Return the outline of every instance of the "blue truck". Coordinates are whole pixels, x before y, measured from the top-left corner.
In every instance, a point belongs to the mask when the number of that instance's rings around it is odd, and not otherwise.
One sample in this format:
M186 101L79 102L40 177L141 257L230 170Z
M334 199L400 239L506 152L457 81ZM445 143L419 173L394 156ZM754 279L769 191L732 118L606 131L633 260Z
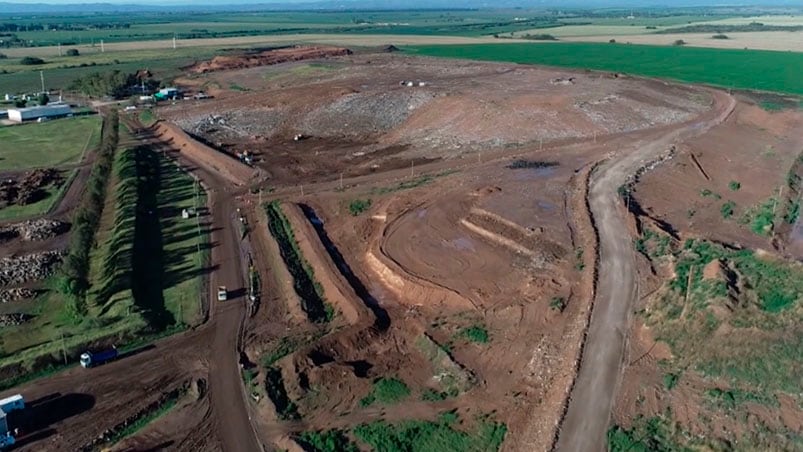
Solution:
M4 450L9 447L14 445L16 441L14 434L9 429L6 417L8 413L19 410L23 410L25 407L24 397L18 394L13 396L0 400L0 450Z
M118 351L115 346L113 348L99 352L90 352L88 351L81 354L80 359L80 363L82 367L87 368L104 364L117 358L118 356Z

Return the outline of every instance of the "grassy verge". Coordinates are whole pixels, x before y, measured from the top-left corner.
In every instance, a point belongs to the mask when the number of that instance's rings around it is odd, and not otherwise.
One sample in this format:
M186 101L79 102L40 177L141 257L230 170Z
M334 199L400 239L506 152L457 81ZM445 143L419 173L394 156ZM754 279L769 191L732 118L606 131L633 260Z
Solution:
M276 367L268 367L266 370L266 376L265 380L267 395L274 405L278 416L281 420L297 420L301 418L296 404L289 397L285 388L281 370Z
M29 123L21 125L8 127L0 127L0 143L3 143L3 151L0 157L0 172L47 167L56 167L79 162L85 150L96 147L100 141L100 129L101 119L97 116L67 118L41 123Z
M669 78L687 82L704 83L729 88L773 91L801 95L803 91L803 80L797 74L803 73L803 53L751 50L736 50L697 48L677 46L653 46L601 43L551 43L547 44L525 43L519 44L507 43L502 44L447 45L439 46L412 46L405 49L412 53L441 57L499 61L612 71L652 77ZM776 74L772 77L764 77L766 73Z
M291 225L282 211L278 201L274 201L266 206L270 232L278 243L282 257L293 278L294 288L301 301L302 308L312 322L319 323L330 322L334 317L334 309L325 299L322 286L317 282L312 268L308 262L304 259L296 241Z
M353 431L354 435L362 442L368 445L375 450L392 451L498 451L508 430L504 424L493 422L487 419L478 419L478 425L470 431L464 431L457 428L460 418L453 412L445 412L436 422L415 420L406 421L396 424L391 424L385 421L378 421L357 426Z

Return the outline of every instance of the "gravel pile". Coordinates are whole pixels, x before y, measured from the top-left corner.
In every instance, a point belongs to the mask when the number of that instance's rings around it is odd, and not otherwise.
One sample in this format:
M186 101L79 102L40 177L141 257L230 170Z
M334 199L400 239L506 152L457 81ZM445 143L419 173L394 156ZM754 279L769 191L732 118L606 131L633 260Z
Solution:
M330 104L317 109L310 113L301 124L300 132L306 135L317 136L360 136L366 134L388 131L401 124L408 118L413 111L435 98L435 94L428 91L416 89L417 90L400 90L378 93L356 93L343 96Z
M11 289L0 290L0 303L4 303L17 301L27 299L34 298L38 293L34 290L23 288L13 288Z
M11 314L0 314L0 327L4 327L15 326L20 325L30 320L33 317L27 314L17 313Z
M26 241L39 241L46 240L66 232L69 228L69 224L61 221L46 219L36 219L4 226L0 228L0 241L5 241L16 237L20 237Z
M44 279L53 274L62 259L61 252L49 251L20 256L0 259L0 286L19 285L31 281L36 281Z

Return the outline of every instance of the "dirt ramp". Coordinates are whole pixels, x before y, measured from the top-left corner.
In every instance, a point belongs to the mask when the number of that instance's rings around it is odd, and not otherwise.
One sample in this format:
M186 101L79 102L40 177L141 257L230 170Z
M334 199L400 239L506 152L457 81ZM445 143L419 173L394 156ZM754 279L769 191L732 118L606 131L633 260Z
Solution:
M217 56L210 60L199 63L190 68L189 72L200 73L205 73L224 70L240 69L298 61L349 55L353 52L346 48L330 46L295 46L291 47L268 50L262 52L231 56Z
M256 174L255 170L224 153L216 150L197 141L192 138L178 126L174 124L161 121L154 126L156 135L165 142L170 144L195 163L215 172L236 185L246 185Z

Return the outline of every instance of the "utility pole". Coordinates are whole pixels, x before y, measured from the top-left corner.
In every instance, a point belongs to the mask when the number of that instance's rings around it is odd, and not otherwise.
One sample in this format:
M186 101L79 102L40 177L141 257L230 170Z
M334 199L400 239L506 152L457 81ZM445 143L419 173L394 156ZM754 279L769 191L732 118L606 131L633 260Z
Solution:
M300 185L301 191L301 196L303 197L304 195L304 191L303 184Z
M343 174L341 171L340 176L340 180L339 184L340 190L343 190Z
M43 72L44 71L40 71L41 88L41 92L44 93L45 91L45 86Z
M539 138L539 151L543 150L543 138Z
M104 45L104 41L102 39L101 42L101 52L104 53L105 51Z
M261 187L259 189L259 206L262 206L263 200L262 195L263 191Z
M172 42L173 40L173 49L175 50L177 46L176 45L176 35L174 34L173 38Z
M61 336L61 345L64 363L66 365L67 363L66 348L65 346L64 335L62 331Z
M414 175L414 162L415 161L411 160L411 173L410 177L412 178Z
M62 54L62 51L61 44L59 41L58 46L59 55L61 58Z

